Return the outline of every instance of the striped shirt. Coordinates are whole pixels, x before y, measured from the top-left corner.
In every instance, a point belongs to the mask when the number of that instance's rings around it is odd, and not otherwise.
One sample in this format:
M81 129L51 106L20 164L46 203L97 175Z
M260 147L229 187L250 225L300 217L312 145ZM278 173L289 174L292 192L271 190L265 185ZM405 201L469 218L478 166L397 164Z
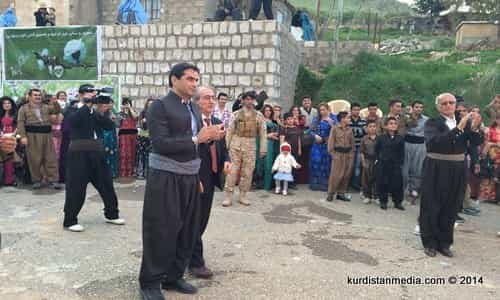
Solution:
M351 128L353 132L355 142L355 146L358 147L360 146L363 138L366 134L366 129L367 121L363 119L359 118L355 121L351 116L351 120L349 125Z

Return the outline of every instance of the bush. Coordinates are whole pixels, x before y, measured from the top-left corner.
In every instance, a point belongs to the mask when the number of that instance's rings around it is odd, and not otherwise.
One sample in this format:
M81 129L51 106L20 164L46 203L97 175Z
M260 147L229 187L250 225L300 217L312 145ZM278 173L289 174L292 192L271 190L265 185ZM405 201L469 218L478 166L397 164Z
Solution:
M312 96L313 100L318 99L318 94L320 89L322 85L322 79L320 79L314 74L302 65L299 68L296 84L295 93L295 97L294 101L296 105L301 105L302 97L306 95Z
M411 57L399 56L380 56L375 54L361 53L355 57L354 63L348 65L332 66L326 69L326 76L319 89L319 97L314 98L316 103L338 99L360 102L363 106L372 101L378 102L381 108L386 111L389 100L399 96L407 105L416 100L422 100L426 105L426 113L432 115L436 113L434 102L436 95L445 92L451 92L458 95L463 95L468 103L478 104L483 108L500 89L500 67L494 64L476 65L468 65L458 64L454 61L446 61L416 60ZM487 53L486 59L490 60L494 53ZM308 89L303 82L301 89L306 90ZM316 84L319 82L309 78L308 80ZM308 91L316 90L316 85Z

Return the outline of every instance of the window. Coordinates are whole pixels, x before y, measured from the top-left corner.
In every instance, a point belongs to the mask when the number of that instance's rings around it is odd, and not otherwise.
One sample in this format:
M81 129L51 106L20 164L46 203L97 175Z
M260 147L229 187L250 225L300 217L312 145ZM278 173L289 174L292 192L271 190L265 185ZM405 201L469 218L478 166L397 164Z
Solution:
M143 5L146 12L152 21L161 19L160 18L161 8L161 0L142 0Z

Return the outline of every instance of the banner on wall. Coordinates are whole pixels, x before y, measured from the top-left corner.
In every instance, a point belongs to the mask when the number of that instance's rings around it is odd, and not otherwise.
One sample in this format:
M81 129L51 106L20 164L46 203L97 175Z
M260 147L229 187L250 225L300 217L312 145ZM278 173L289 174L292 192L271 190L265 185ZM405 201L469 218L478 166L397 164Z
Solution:
M33 87L37 87L45 91L49 94L54 95L59 91L65 91L68 96L68 101L78 97L78 89L81 84L92 84L98 88L107 87L111 87L115 90L112 96L114 103L113 111L120 112L121 96L121 82L119 76L103 75L100 80L94 81L80 81L82 82L74 81L4 81L2 87L2 95L11 97L17 102L19 98L23 97L28 90Z
M100 73L100 61L101 57L100 40L100 28L96 26L64 26L62 27L10 28L2 30L3 80L12 81L47 81L51 80L66 81L98 80Z

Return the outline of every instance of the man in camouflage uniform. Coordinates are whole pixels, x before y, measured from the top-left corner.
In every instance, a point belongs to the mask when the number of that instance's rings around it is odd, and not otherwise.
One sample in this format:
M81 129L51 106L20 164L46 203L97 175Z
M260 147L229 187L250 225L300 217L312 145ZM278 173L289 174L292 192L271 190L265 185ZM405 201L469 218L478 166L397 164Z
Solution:
M256 138L260 138L260 157L265 157L267 150L267 138L265 121L263 115L254 109L254 103L256 96L254 92L246 92L242 97L242 109L234 112L227 131L226 142L232 164L230 171L226 179L225 188L226 195L222 205L226 207L232 205L232 199L235 186L239 176L239 187L240 191L239 202L246 206L251 205L246 198L246 193L250 190L256 161Z
M58 183L59 178L56 154L52 140L52 135L51 120L50 115L56 113L46 104L42 104L41 90L34 88L29 91L29 102L21 107L18 114L18 123L17 132L21 137L21 143L27 146L27 157L29 169L33 183L33 189L39 189L44 176L52 187L59 190L61 187Z

